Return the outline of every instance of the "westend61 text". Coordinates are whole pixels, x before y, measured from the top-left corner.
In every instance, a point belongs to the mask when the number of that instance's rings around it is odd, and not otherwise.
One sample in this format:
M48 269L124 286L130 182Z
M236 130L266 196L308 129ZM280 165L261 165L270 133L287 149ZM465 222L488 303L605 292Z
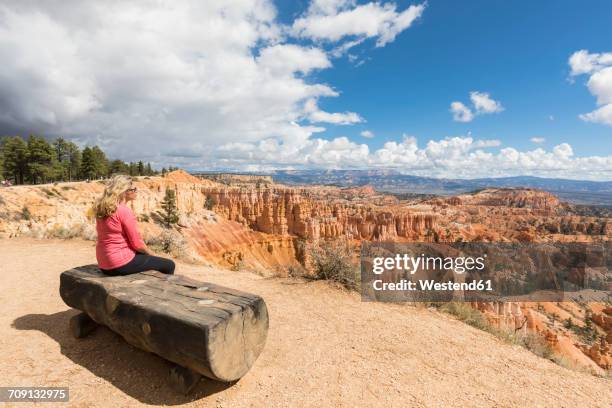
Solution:
M460 290L473 291L493 291L492 287L491 280L481 280L469 282L455 282L451 281L445 282L439 282L432 280L420 280L416 282L403 279L397 282L384 282L381 280L373 280L373 286L374 290L384 291L388 290L395 291L412 291L416 290L425 291L456 291Z

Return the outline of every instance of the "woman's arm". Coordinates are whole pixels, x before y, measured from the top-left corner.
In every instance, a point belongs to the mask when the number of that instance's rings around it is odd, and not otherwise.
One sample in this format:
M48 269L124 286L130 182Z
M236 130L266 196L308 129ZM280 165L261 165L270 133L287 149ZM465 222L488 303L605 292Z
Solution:
M142 247L133 249L136 250L134 251L141 253L153 256L155 256L155 253L150 250L147 245L143 242L142 245Z
M119 218L129 246L135 251L143 254L154 255L154 254L147 246L141 237L138 228L136 218L131 210L126 206L121 206L119 209Z

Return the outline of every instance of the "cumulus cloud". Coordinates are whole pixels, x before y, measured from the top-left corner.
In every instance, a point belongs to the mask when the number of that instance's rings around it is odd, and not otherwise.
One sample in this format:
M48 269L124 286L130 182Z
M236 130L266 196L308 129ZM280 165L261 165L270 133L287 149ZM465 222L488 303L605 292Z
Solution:
M355 1L313 1L305 15L297 19L293 23L291 31L295 35L316 40L339 41L347 37L368 38L376 38L376 46L381 47L394 40L397 35L409 27L422 15L426 4L412 5L403 11L398 11L395 3L383 3L373 2L357 5Z
M360 135L365 138L373 138L375 136L373 132L369 130L365 130L361 132Z
M193 159L199 155L203 164L210 147L229 142L256 142L272 137L285 142L308 139L321 129L300 122L344 125L365 122L357 112L327 112L318 108L317 101L340 94L329 85L309 78L314 71L333 68L330 59L340 56L367 38L375 38L380 46L389 42L420 15L424 6L413 6L399 12L394 3L357 5L354 1L314 0L301 19L330 17L357 27L358 36L343 42L326 41L327 50L320 44L308 45L291 43L291 34L276 20L276 9L270 0L244 0L112 2L53 1L43 2L26 0L0 4L0 59L4 62L0 79L0 130L67 137L81 144L99 144L112 156L126 160L144 159L158 165L200 165ZM376 20L363 26L360 19L370 17Z
M491 99L488 93L474 91L470 93L470 98L476 110L477 114L486 113L496 113L500 112L504 110L500 102Z
M536 144L540 144L544 143L546 139L543 137L533 137L529 139L531 142Z
M473 112L466 106L462 103L457 101L451 102L450 110L453 114L453 120L460 122L469 122L473 120L474 116Z
M612 104L607 104L589 113L579 115L580 118L585 121L604 124L612 126Z
M590 74L598 71L607 66L612 65L612 53L589 53L588 50L580 50L573 53L568 60L571 70L570 75L574 76L584 74Z
M303 47L293 44L278 44L262 49L257 61L262 68L268 70L273 74L278 75L292 75L297 72L307 74L316 69L322 69L331 67L331 63L328 58L325 52L320 49Z
M174 165L189 169L229 168L247 170L284 167L394 167L423 175L456 176L503 175L511 174L568 175L577 178L610 178L610 157L575 157L569 145L546 151L539 149L522 153L508 146L495 152L500 142L462 137L433 140L420 147L414 137L405 137L401 142L389 141L373 152L367 144L340 137L329 140L319 135L326 130L321 124L346 125L365 121L359 113L348 110L333 113L321 110L318 104L325 98L339 96L339 91L313 77L318 70L332 69L331 51L351 41L339 55L369 37L382 47L422 15L423 4L399 11L393 3L358 4L353 1L317 0L299 20L329 18L338 23L333 32L318 34L317 24L306 24L295 34L322 41L291 43L296 39L277 21L275 7L269 0L242 0L109 2L25 0L0 4L0 132L63 136L82 144L98 144L114 158L149 161L158 167ZM498 109L479 96L471 109L464 105L463 118ZM605 102L606 80L603 73L592 81L592 90ZM592 76L602 71L606 60L599 57L590 72Z
M4 62L0 79L0 129L64 136L83 144L99 144L112 156L127 160L140 158L159 164L193 164L193 155L209 152L210 146L233 141L258 141L272 136L285 139L310 137L317 128L297 124L305 115L305 101L325 97L335 97L339 93L326 84L309 81L306 75L316 70L329 69L332 65L325 51L316 47L284 43L274 6L268 0L200 1L178 2L168 1L131 3L123 2L102 3L73 1L53 2L22 1L0 6L0 59ZM351 112L337 114L318 111L309 112L312 122L353 123L363 121L358 114Z
M610 179L612 175L612 155L606 156L575 157L572 147L566 143L559 144L550 151L539 148L527 151L520 151L512 147L505 147L493 152L491 149L500 147L501 143L496 140L477 140L468 136L451 137L439 140L430 140L422 148L415 137L404 135L401 142L391 141L387 142L379 149L371 151L367 144L354 142L345 137L328 140L310 138L299 144L287 146L272 139L241 147L229 146L225 150L234 152L226 157L232 161L239 160L243 168L266 170L289 167L294 168L322 167L329 168L394 168L406 173L427 176L457 178L528 175L582 179Z
M472 91L470 94L470 99L473 106L473 110L468 107L461 102L455 101L451 103L450 110L453 114L453 120L460 122L469 122L473 120L476 115L495 113L503 111L504 109L500 102L496 101L491 98L489 93L484 92Z
M315 99L313 98L307 100L305 104L304 111L311 123L329 123L339 125L348 125L365 121L355 112L331 113L320 110Z
M612 126L612 53L590 53L586 50L579 50L571 55L568 62L571 69L571 77L585 74L590 75L587 86L591 94L596 97L596 102L599 107L590 113L580 114L579 117L585 121L604 124Z

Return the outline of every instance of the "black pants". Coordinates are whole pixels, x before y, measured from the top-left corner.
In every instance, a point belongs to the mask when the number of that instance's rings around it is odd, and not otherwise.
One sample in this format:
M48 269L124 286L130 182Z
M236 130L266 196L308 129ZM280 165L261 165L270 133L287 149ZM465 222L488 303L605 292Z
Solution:
M161 272L165 274L174 274L175 264L172 260L160 257L153 256L140 253L136 253L134 259L124 266L110 270L101 269L102 272L108 275L115 276L132 274L149 270L153 270Z

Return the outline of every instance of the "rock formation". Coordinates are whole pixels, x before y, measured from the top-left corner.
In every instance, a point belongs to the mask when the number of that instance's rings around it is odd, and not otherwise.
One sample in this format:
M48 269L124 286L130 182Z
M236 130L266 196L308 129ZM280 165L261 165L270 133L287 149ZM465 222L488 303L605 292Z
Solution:
M443 198L400 200L393 196L379 193L370 187L342 188L323 186L287 186L273 183L268 177L242 176L196 177L182 171L174 171L163 177L137 177L138 199L131 204L146 242L158 240L168 232L160 224L161 203L167 188L176 190L179 224L171 231L184 239L189 259L216 263L234 269L245 267L268 271L297 264L300 257L300 242L343 239L357 246L361 241L428 242L480 241L485 242L575 242L611 241L612 225L610 217L562 203L552 194L532 189L486 189L475 193ZM82 182L0 188L0 237L26 236L63 238L80 237L95 239L95 224L89 209L104 188L103 181ZM474 306L483 312L490 322L501 329L539 334L582 366L596 363L601 367L609 367L612 338L610 308L593 309L592 320L600 339L595 342L585 342L570 330L564 329L560 322L569 319L581 328L586 318L585 312L572 305L557 306L549 302L542 311L538 305L527 303L481 303ZM555 325L550 318L553 313L560 316Z

